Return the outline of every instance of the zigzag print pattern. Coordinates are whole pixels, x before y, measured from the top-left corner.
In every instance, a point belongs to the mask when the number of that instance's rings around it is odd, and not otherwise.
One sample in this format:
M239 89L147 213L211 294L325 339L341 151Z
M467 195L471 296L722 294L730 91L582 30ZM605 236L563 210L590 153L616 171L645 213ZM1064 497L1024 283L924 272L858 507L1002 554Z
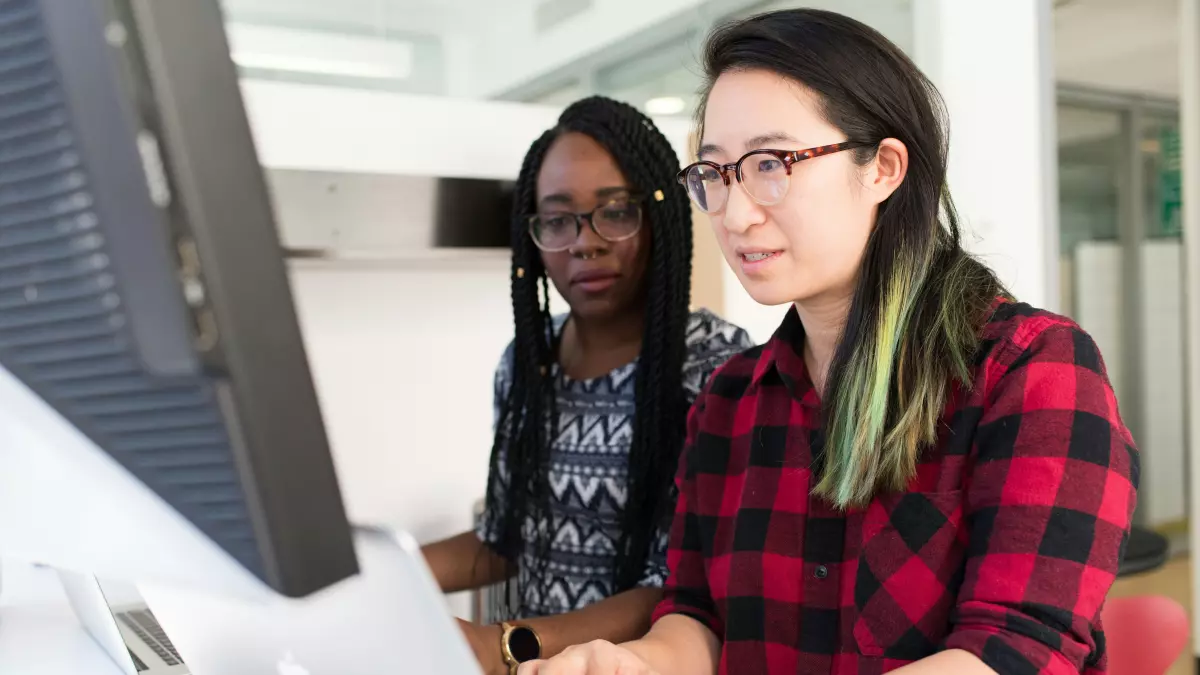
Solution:
M635 361L592 380L572 380L555 367L559 414L558 435L552 442L549 481L552 494L551 517L538 523L529 518L523 528L527 542L539 531L553 533L545 580L534 584L531 571L539 566L530 548L519 556L519 582L522 599L517 618L555 614L582 608L612 595L611 579L620 518L625 506L629 451L633 432L636 365ZM687 350L682 383L690 401L695 398L714 370L733 355L752 346L746 332L705 310L692 313L686 332ZM662 586L666 573L665 556L667 532L660 532L642 585ZM511 344L496 371L497 409L509 387L512 357ZM502 501L508 480L502 453L500 475L489 476L489 490ZM489 529L495 520L485 513L476 532L484 541L497 542L500 534ZM555 330L560 332L567 316L555 317Z

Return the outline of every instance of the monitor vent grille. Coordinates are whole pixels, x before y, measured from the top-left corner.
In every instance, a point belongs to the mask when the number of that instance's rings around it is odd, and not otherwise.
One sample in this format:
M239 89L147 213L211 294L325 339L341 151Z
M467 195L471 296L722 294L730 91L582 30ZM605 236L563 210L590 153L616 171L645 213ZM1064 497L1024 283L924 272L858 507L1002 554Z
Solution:
M137 357L122 304L119 282L113 273L88 177L36 0L0 0L0 363L51 404L113 457L252 571L262 576L262 564L213 383L204 376L162 379L151 376Z

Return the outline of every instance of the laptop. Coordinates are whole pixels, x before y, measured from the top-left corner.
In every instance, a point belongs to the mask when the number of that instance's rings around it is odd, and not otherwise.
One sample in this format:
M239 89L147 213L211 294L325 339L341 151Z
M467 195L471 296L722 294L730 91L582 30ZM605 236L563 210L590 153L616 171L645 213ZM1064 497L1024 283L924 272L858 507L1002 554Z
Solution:
M93 575L58 570L59 579L74 611L82 626L116 665L123 675L191 675L182 657L147 605L137 601L136 593L120 587L115 592L121 604L113 605L113 585L102 586Z
M481 675L474 655L457 626L415 540L406 533L356 527L355 544L362 573L298 601L278 596L241 600L192 590L143 585L138 588L171 642L185 658L189 675L381 675L390 673L452 675Z

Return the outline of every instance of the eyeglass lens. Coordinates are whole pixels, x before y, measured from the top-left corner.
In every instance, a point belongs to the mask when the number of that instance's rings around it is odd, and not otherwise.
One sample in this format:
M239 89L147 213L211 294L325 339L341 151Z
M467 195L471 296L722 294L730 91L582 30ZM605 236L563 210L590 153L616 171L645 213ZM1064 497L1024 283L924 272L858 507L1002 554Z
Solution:
M787 192L789 178L786 165L779 157L765 152L748 154L739 162L738 169L743 187L756 202L765 205L773 205L781 202ZM729 187L718 170L708 164L698 164L690 167L685 176L685 185L690 198L705 212L718 211L724 206L728 198Z
M536 243L543 249L552 251L565 250L575 243L579 236L584 220L590 219L594 231L603 239L609 242L617 242L631 237L639 231L641 224L641 209L637 203L628 201L618 201L601 206L588 215L581 215L571 212L555 212L539 214L532 219L530 231Z

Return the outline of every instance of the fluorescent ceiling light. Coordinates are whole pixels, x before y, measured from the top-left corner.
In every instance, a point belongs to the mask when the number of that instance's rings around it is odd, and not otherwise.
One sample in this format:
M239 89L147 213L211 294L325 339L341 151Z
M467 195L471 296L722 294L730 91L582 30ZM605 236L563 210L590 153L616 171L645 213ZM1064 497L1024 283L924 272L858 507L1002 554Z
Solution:
M685 107L685 102L682 98L674 96L668 96L666 97L658 97L649 99L645 104L645 108L650 114L661 115L674 115L683 111Z
M379 79L402 79L407 76L407 69L398 69L385 64L318 58L310 58L288 55L247 52L233 52L230 57L238 65L245 68L292 72Z
M232 60L243 68L361 78L402 80L412 76L414 62L413 46L410 42L327 32L233 23L226 26Z

